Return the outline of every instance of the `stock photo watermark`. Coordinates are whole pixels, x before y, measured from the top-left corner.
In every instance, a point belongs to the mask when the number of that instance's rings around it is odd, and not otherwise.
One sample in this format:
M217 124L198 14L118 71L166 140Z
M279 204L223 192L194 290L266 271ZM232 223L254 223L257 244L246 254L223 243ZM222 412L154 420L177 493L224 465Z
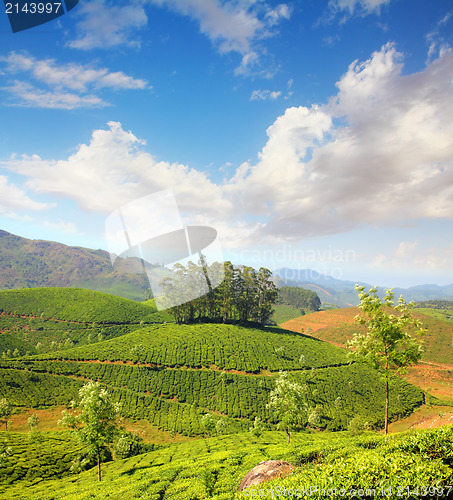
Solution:
M43 24L56 19L62 16L73 9L79 2L79 0L43 1L16 0L11 2L4 0L4 12L8 17L12 32L15 33L29 29Z
M147 279L158 310L163 310L183 304L207 294L221 284L224 278L223 258L221 245L216 229L209 226L183 225L180 213L173 190L168 189L132 201L119 207L106 218L105 230L111 262L114 267L130 273L143 274ZM198 264L196 273L187 274L179 272L182 266L190 267L191 263Z

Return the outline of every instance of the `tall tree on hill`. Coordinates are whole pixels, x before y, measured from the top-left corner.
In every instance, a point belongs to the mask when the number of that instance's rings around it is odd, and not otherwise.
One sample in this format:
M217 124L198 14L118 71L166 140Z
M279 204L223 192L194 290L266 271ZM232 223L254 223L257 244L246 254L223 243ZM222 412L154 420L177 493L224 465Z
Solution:
M273 312L272 306L278 298L278 290L273 281L271 280L272 272L265 268L260 268L257 275L258 289L258 321L263 327L271 316Z
M72 408L77 408L81 410L78 414L65 411L62 412L62 418L58 423L73 430L81 443L87 446L89 455L95 456L97 462L98 480L101 481L101 456L105 447L112 444L120 429L117 420L119 409L119 403L114 403L109 393L97 382L90 381L79 390L79 402L71 401Z
M420 321L414 318L410 310L415 304L411 303L407 304L401 296L396 307L394 303L394 295L391 289L387 290L383 302L377 295L377 287L371 288L367 293L363 286L356 285L355 289L358 293L360 301L359 308L364 315L357 315L355 319L356 322L367 326L367 334L356 333L352 340L348 342L348 347L352 349L350 353L351 358L366 362L384 374L386 389L385 418L385 434L388 434L389 394L389 383L392 373L404 373L408 366L419 361L423 353L420 337L423 331Z

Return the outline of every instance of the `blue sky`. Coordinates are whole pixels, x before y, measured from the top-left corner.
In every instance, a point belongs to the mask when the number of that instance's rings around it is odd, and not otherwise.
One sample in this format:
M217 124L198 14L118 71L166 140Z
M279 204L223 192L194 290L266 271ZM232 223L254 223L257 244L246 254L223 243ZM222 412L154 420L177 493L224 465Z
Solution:
M387 286L407 286L425 283L449 284L453 282L453 4L445 0L297 0L283 2L260 0L151 0L123 1L81 0L73 10L58 19L13 35L6 14L0 16L0 227L23 237L56 240L66 244L106 249L105 220L116 208L137 198L172 188L185 224L210 225L218 230L225 258L253 266L311 268L341 278Z

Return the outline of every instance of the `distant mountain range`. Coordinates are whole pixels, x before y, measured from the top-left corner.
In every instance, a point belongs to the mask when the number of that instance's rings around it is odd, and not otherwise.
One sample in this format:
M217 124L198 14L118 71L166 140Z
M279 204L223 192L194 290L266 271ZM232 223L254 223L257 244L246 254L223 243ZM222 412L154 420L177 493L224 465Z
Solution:
M41 240L31 240L0 230L0 290L21 288L44 287L76 287L90 289L105 292L135 300L145 300L148 283L143 273L129 273L135 259L123 259L120 266L112 266L109 253L103 250L94 250L81 247L68 246L60 243Z
M340 280L327 275L322 274L310 269L305 269L301 270L288 268L283 268L273 272L277 286L298 286L315 291L318 295L323 303L329 303L339 307L356 306L359 302L355 288L356 284L363 285L368 290L372 285L366 283ZM409 288L393 288L396 300L401 294L406 301L422 301L439 299L448 300L453 300L453 284L445 286L440 286L432 284L414 286ZM383 297L387 288L379 286L378 291L379 296Z
M42 240L31 240L0 230L0 290L39 287L77 287L95 290L135 300L146 300L149 283L143 273L134 272L137 267L136 259L120 259L115 262L115 268L112 267L109 252L102 250L95 250ZM301 270L286 268L273 272L277 286L298 286L315 291L323 303L329 303L339 307L347 307L358 303L357 295L354 289L356 282L339 280L310 269ZM394 288L395 298L402 294L405 299L419 301L439 299L453 300L453 284L447 286L423 285L406 288ZM386 288L380 288L379 293L383 295ZM371 284L359 283L369 288Z

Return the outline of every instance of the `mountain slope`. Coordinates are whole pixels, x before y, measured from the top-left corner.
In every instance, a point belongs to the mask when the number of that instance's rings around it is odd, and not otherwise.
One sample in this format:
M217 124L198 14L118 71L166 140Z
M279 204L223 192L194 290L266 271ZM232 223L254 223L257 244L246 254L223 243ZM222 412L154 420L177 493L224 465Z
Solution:
M0 229L0 289L9 289L39 287L78 287L102 291L137 300L145 300L148 286L147 279L141 274L126 272L131 266L129 259L121 261L121 266L113 268L111 262L109 253L103 250L93 250L85 248L69 246L54 242L39 240L31 240L14 235Z

